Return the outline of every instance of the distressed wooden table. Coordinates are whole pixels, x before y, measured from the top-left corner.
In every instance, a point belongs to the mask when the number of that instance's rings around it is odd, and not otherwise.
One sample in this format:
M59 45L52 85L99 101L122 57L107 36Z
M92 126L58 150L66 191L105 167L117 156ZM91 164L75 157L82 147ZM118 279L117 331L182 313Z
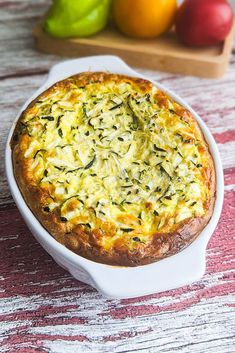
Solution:
M209 126L218 144L223 163L225 180L225 196L223 212L218 226L209 244L207 252L207 268L205 276L198 282L183 288L141 298L125 300L112 300L104 298L94 289L73 279L68 273L61 269L39 245L30 233L22 219L10 195L4 173L4 146L9 129L17 111L24 102L43 81L51 65L62 59L38 53L33 49L33 40L31 34L32 26L48 5L47 1L12 0L6 1L0 0L0 154L0 223L1 227L0 242L0 352L21 353L47 352L56 353L120 353L131 352L154 353L158 352L229 353L235 352L235 317L232 296L235 290L234 271L235 246L234 242L235 228L235 49L230 62L230 66L225 76L218 80L213 80L179 76L170 74L143 70L139 71L171 88L188 101Z

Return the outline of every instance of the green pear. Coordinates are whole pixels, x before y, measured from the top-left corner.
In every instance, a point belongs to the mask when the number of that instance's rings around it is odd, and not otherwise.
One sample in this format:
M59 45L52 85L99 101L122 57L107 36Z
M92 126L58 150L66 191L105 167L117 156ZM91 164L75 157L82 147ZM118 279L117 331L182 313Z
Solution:
M62 38L71 37L86 37L94 34L103 29L107 23L109 16L110 10L111 0L54 0L53 4L43 25L44 30L53 36Z

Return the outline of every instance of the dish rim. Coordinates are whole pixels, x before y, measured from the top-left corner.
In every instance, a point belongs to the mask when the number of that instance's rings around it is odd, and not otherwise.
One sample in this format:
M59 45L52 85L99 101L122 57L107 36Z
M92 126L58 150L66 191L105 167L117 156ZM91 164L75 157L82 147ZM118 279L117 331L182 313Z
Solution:
M152 290L127 290L127 288L114 291L107 284L104 279L104 274L110 277L117 274L121 282L120 275L125 276L129 279L134 275L146 275L160 269L165 266L169 270L176 260L181 261L186 257L195 254L199 255L201 263L197 267L191 275L192 281L201 277L205 270L205 250L217 224L222 210L224 189L223 174L222 165L217 145L211 133L205 123L193 109L181 98L173 92L157 82L147 77L136 72L127 65L119 58L115 56L104 55L68 60L57 64L52 67L45 81L39 88L25 103L20 110L11 126L7 141L5 153L5 163L7 180L12 195L19 210L33 234L42 246L53 256L65 261L69 265L81 268L90 275L94 286L105 295L117 297L133 297L134 291L136 296L149 294L153 292ZM91 68L97 66L106 67L114 73L125 74L131 76L140 77L148 80L190 111L198 123L209 146L210 152L214 161L216 177L216 194L214 208L210 221L194 241L184 249L176 254L169 257L153 263L134 267L129 267L113 266L93 261L85 258L73 252L57 241L52 236L42 225L27 205L20 191L15 178L13 170L12 154L10 143L14 128L22 112L34 98L56 82L67 77L71 76L71 70L77 68L76 73L84 72L78 69L84 65L91 66L89 71L104 71ZM168 282L164 285L165 290L173 288ZM178 287L186 283L182 280L176 286Z

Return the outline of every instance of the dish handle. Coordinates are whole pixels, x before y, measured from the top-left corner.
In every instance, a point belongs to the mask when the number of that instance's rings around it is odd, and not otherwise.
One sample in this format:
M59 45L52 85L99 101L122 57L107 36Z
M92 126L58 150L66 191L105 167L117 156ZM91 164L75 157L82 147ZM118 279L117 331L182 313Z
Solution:
M100 55L94 56L86 57L64 61L54 65L49 72L45 85L49 86L60 80L62 80L70 76L81 72L92 71L103 71L122 74L132 76L140 76L126 64L123 60L116 56L108 55Z
M147 265L135 267L127 267L117 268L107 265L99 266L92 264L86 269L94 283L93 286L106 297L118 299L130 298L157 293L172 289L181 287L192 283L201 279L205 272L206 266L206 246L207 242L204 237L199 236L192 244L182 251L174 255L157 262ZM144 289L141 287L144 282Z

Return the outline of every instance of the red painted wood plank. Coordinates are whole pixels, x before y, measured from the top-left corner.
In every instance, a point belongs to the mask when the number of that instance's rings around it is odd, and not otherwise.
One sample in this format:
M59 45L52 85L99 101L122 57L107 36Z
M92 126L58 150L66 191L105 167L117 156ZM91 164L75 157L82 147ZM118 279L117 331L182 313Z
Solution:
M235 167L231 168L228 168L224 170L224 179L226 187L228 185L234 185L235 183Z
M235 141L235 130L229 130L227 131L226 131L222 133L214 133L213 135L217 143L222 143L220 144L232 141Z
M84 293L88 293L94 291L91 287L74 280L69 274L55 264L48 254L43 250L30 233L23 221L17 209L13 209L10 211L4 211L0 212L1 226L0 272L3 278L1 285L3 290L0 297L5 298L11 297L17 295L23 295L27 296L31 295L50 296L54 298L63 297L63 292L58 291L63 287L72 295L80 296ZM235 243L234 245L235 225L235 209L234 205L235 191L227 191L225 195L224 207L221 219L217 228L209 244L207 255L207 274L231 270L234 268ZM192 299L187 299L176 305L162 308L149 306L136 308L131 311L131 315L135 316L145 314L152 311L156 312L168 310L180 310L193 304L201 300L202 297L210 297L225 295L234 292L234 287L225 281L229 278L225 278L222 273L220 278L225 282L211 288L204 288L203 283L185 287L175 290L143 298L143 302L150 298L159 298L163 296L178 296L191 291ZM122 300L123 304L127 305L138 302L140 299ZM40 312L50 312L50 308L41 309ZM10 316L10 320L15 318ZM24 317L28 314L24 313Z

